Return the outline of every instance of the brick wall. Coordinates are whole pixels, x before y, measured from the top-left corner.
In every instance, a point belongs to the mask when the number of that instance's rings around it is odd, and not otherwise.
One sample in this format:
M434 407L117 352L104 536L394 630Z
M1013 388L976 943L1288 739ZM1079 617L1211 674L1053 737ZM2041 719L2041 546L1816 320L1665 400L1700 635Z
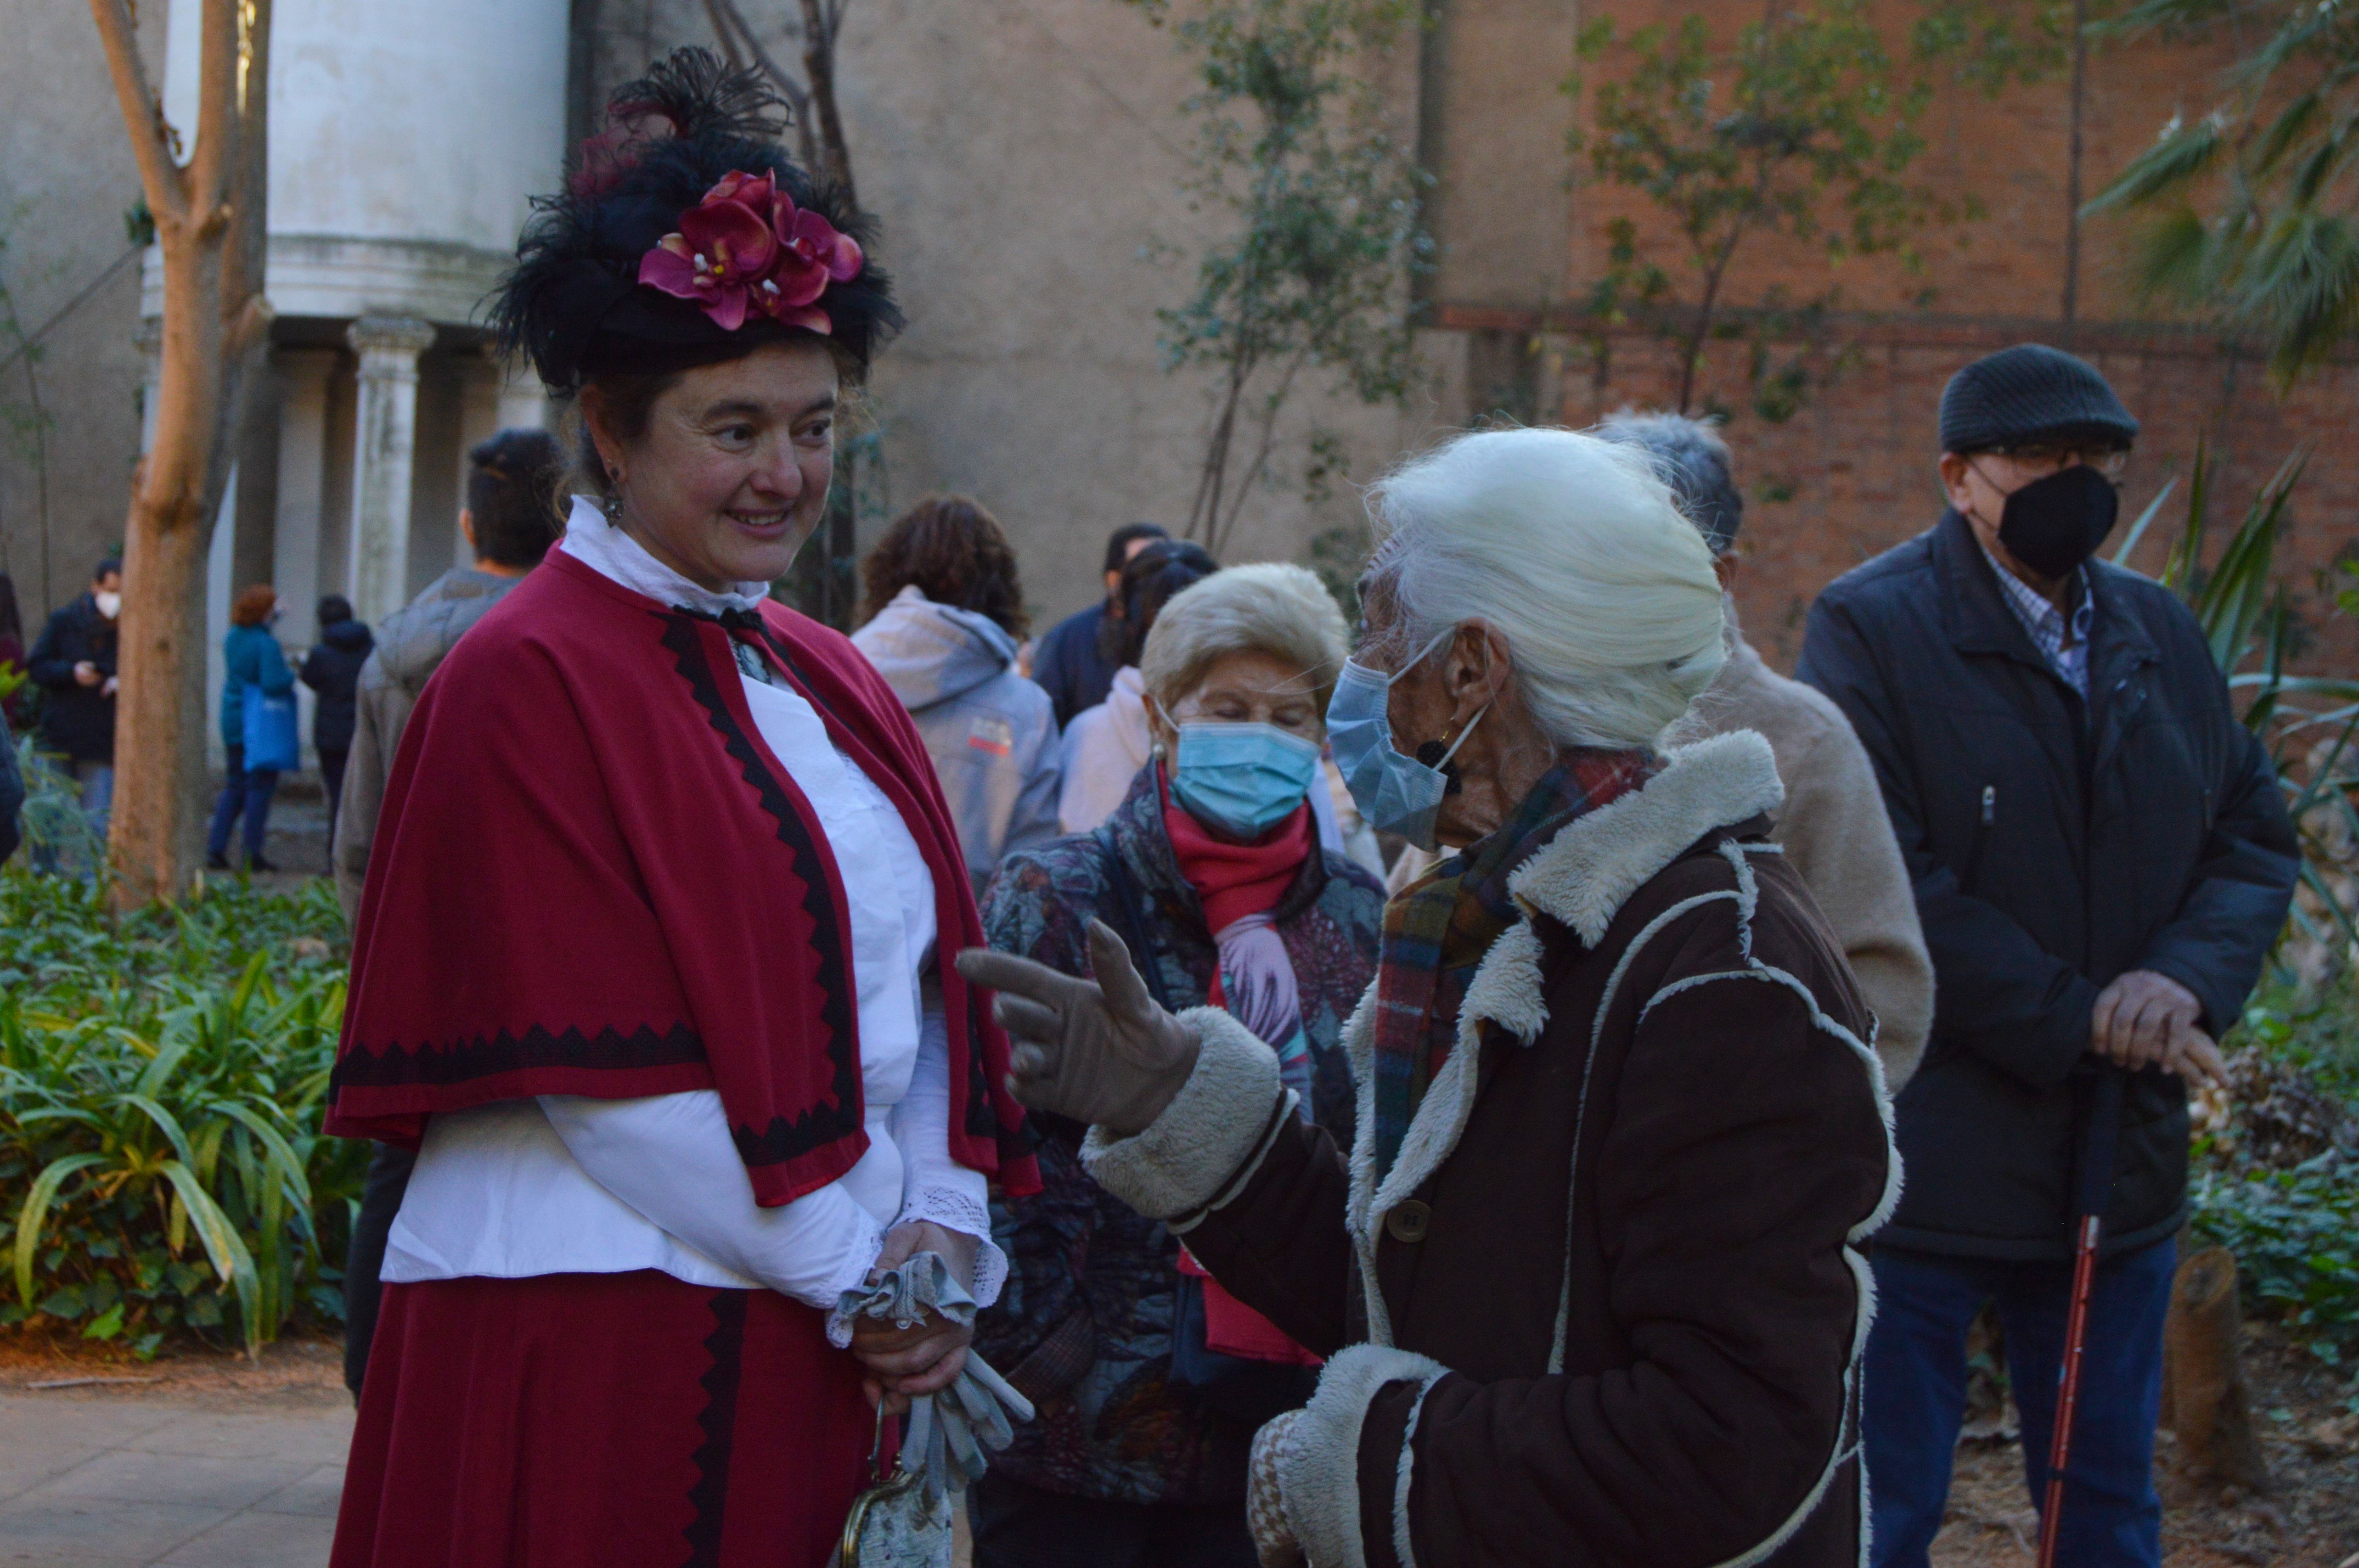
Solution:
M1789 420L1771 424L1752 410L1744 343L1715 344L1701 375L1695 407L1725 408L1749 499L1740 610L1764 654L1790 668L1810 598L1833 576L1929 526L1942 506L1934 471L1938 398L1950 374L1978 354L2027 339L2072 347L2098 364L2146 429L2125 485L2123 530L2174 473L2184 476L2201 435L2226 458L2211 517L2224 529L2290 452L2308 444L2313 455L2297 496L2283 578L2302 615L2305 669L2359 670L2359 629L2337 615L2321 586L2338 556L2359 556L2359 444L2343 432L2359 406L2359 362L2343 362L2280 397L2256 362L2190 322L2154 321L2119 285L2123 225L2107 218L2083 224L2076 323L2061 321L2069 222L2069 81L2063 74L1993 97L1960 83L1944 86L1921 125L1930 143L1912 174L1954 197L1976 197L1986 217L1925 235L1923 271L1911 274L1881 258L1834 263L1799 244L1752 244L1732 274L1727 293L1737 303L1815 298L1840 284L1842 311L1830 321L1818 363L1843 362ZM1654 223L1649 208L1623 191L1585 185L1585 166L1571 192L1562 289L1546 313L1493 281L1515 269L1452 255L1455 244L1495 245L1505 228L1467 221L1440 234L1443 261L1434 308L1438 326L1471 332L1469 412L1497 404L1523 416L1584 425L1618 408L1676 403L1676 353L1663 338L1633 328L1612 334L1601 367L1574 338L1534 335L1544 321L1562 322L1603 264L1604 226L1619 214ZM2199 114L2211 103L2224 53L2171 45L2101 47L2091 56L2082 105L2082 191L2093 194L2175 110ZM1484 181L1483 151L1446 137L1444 219L1488 196L1504 204L1530 188L1531 169ZM1693 8L1729 30L1760 14L1756 5L1603 0L1602 10L1627 27L1677 21ZM1501 29L1529 7L1516 0L1463 0L1446 8L1448 28ZM2184 523L2184 477L2131 562L2156 571ZM1890 2L1878 12L1897 45L1916 7ZM1561 76L1564 61L1539 56L1526 69ZM1495 395L1520 373L1523 398Z

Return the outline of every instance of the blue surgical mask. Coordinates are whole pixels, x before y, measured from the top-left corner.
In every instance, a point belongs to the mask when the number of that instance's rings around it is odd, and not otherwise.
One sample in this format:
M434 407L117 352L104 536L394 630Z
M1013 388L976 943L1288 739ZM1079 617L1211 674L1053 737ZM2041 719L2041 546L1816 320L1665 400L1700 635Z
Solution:
M1489 708L1479 710L1434 767L1399 752L1392 743L1387 709L1389 688L1416 667L1457 629L1452 626L1439 634L1399 670L1388 677L1349 659L1344 662L1327 713L1328 742L1347 786L1364 820L1378 830L1397 833L1423 850L1434 850L1435 816L1450 784L1442 769Z
M1307 739L1264 723L1200 722L1180 724L1171 788L1180 805L1201 822L1240 840L1256 839L1299 807L1320 764L1321 747Z

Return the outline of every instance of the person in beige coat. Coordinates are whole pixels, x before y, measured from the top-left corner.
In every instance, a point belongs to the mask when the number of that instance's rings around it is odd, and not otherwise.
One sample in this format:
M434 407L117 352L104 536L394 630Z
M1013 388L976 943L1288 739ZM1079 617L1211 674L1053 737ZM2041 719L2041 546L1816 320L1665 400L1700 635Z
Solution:
M1888 822L1873 766L1842 711L1824 694L1772 670L1742 635L1732 601L1723 601L1730 656L1712 686L1697 701L1690 719L1712 735L1752 729L1768 740L1786 795L1773 813L1772 833L1839 939L1878 1026L1875 1044L1890 1094L1897 1096L1921 1058L1933 1014L1933 978L1909 880ZM1723 591L1732 584L1740 561L1734 545L1744 510L1728 449L1710 424L1679 415L1625 413L1611 416L1594 433L1647 451L1682 508L1712 548ZM1422 876L1437 857L1409 847L1396 861L1386 883L1394 893Z

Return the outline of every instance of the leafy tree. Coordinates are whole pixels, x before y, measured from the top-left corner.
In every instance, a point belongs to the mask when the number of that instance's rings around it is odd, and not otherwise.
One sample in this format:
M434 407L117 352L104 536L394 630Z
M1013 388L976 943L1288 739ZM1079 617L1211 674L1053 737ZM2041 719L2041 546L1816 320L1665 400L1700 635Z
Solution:
M1186 532L1217 553L1225 547L1247 498L1271 471L1280 412L1305 372L1325 373L1369 404L1405 399L1414 374L1408 286L1430 254L1418 217L1425 178L1392 131L1381 93L1353 68L1417 23L1416 0L1214 0L1174 29L1195 60L1201 85L1183 107L1194 124L1188 189L1193 210L1228 220L1201 256L1194 296L1158 315L1168 368L1205 367L1217 376L1212 417ZM1313 432L1302 476L1313 495L1342 465L1337 437ZM1128 0L1161 26L1170 0Z
M2260 341L2278 385L2288 387L2359 332L2359 9L2338 0L2142 0L2110 29L2201 42L2223 32L2241 42L2263 24L2274 29L2223 74L2220 102L2197 118L2176 114L2087 209L2134 208L2151 214L2128 245L2132 281L2149 298L2182 301Z
M1891 255L1911 272L1922 265L1913 241L1929 223L1979 213L1972 202L1951 203L1907 175L1926 143L1916 127L1933 93L1930 80L1893 56L1861 0L1826 0L1813 7L1772 9L1722 45L1700 15L1621 35L1610 17L1590 22L1578 35L1577 66L1564 91L1591 97L1592 114L1571 133L1571 147L1599 181L1641 196L1661 217L1658 224L1621 215L1607 225L1607 263L1585 303L1600 327L1638 317L1657 323L1680 344L1679 408L1692 407L1705 346L1715 337L1750 335L1756 409L1773 421L1792 416L1810 380L1805 360L1774 365L1768 344L1800 333L1815 336L1841 295L1834 286L1801 300L1772 289L1740 303L1730 297L1739 256L1771 235L1816 246L1833 266L1852 257ZM1959 21L1953 12L1950 31L1969 39L1984 25Z

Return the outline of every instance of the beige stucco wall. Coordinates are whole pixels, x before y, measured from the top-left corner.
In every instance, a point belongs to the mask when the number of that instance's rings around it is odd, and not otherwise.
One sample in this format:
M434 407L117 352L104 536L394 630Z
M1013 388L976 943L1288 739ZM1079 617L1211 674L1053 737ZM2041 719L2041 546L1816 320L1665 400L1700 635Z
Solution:
M0 103L8 106L0 159L0 228L7 241L0 269L26 332L37 331L129 248L123 215L139 198L141 189L88 6L41 0L11 0L1 8ZM44 338L38 364L22 360L0 372L0 411L12 425L30 418L35 392L47 411L48 580L44 584L40 478L28 435L0 427L0 550L14 579L30 641L49 608L84 589L92 562L120 545L139 435L138 267L129 264ZM139 8L153 53L160 58L165 5L157 0Z
M1185 520L1210 420L1210 383L1161 367L1155 312L1189 296L1203 217L1183 197L1185 125L1178 112L1193 83L1172 34L1120 0L853 0L841 57L842 101L860 196L884 224L876 257L894 271L911 325L879 364L874 389L896 508L935 488L969 491L1002 518L1018 549L1028 600L1042 624L1094 598L1104 534L1133 519ZM1364 482L1437 419L1446 380L1437 376L1408 408L1370 408L1313 389L1290 405L1280 443L1286 471L1297 471L1314 425L1346 437L1353 476ZM1321 528L1357 522L1359 505L1348 483L1313 505L1296 483L1268 485L1247 505L1225 560L1295 559ZM595 40L599 93L645 61L645 49L712 40L701 3L609 0ZM1370 62L1386 83L1405 140L1416 135L1417 49L1411 41L1396 59ZM798 59L797 48L774 32L765 41L782 60Z

